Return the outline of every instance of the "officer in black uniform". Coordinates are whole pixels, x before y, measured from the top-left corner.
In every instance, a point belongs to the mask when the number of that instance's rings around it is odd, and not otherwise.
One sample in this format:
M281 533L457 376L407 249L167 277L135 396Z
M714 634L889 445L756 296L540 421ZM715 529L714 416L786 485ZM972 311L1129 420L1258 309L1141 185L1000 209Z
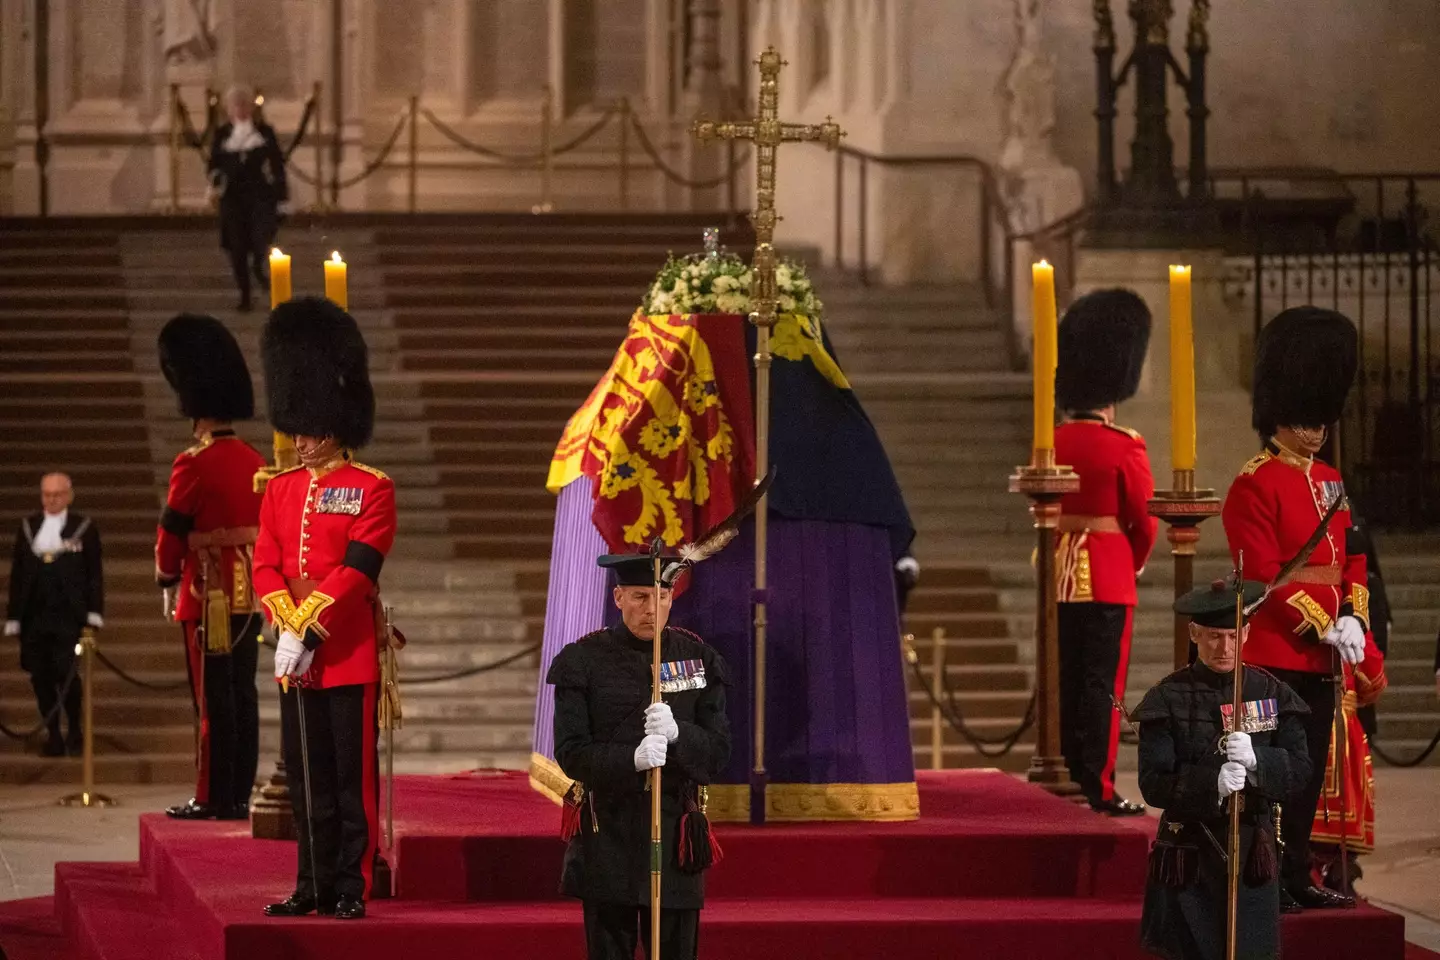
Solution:
M1195 589L1175 602L1175 613L1191 616L1190 635L1197 648L1196 662L1162 680L1148 692L1132 716L1140 729L1139 764L1140 788L1147 804L1164 810L1150 858L1141 925L1142 947L1168 960L1211 960L1225 955L1228 890L1227 862L1230 794L1243 790L1237 959L1259 960L1279 955L1278 807L1307 783L1310 765L1302 717L1310 711L1287 685L1259 667L1245 666L1243 677L1245 696L1241 733L1227 733L1233 706L1233 673L1236 654L1236 592L1233 578ZM1262 597L1264 585L1247 581L1243 595L1247 606Z
M646 789L651 768L662 767L663 880L662 885L661 954L664 960L694 960L697 950L699 913L704 895L703 869L712 861L711 840L704 817L704 786L725 767L731 747L725 704L727 670L724 660L695 634L673 626L663 628L661 676L662 703L651 704L652 645L655 627L652 560L646 555L608 555L598 562L615 572L618 584L612 593L623 622L591 634L564 648L554 659L546 680L555 687L554 738L556 761L574 782L566 801L573 833L563 862L562 891L583 901L588 956L593 960L632 960L638 941L650 956L650 796ZM660 616L668 619L671 585L661 581Z

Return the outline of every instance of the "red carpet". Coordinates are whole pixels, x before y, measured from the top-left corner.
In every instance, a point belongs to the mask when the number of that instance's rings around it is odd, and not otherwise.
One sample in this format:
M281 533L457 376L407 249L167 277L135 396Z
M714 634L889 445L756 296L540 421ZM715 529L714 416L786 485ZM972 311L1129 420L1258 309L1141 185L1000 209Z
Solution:
M293 845L250 840L246 825L177 823L156 815L142 818L139 864L61 864L53 904L38 900L0 906L0 941L13 960L313 960L343 956L345 960L579 958L583 955L579 904L557 897L559 809L531 793L523 775L404 779L396 783L401 819L396 856L401 898L372 903L370 920L350 923L320 919L268 920L259 913L263 903L286 895L293 885ZM1002 774L959 772L921 776L922 820L913 823L719 827L727 860L713 871L702 935L706 957L801 960L841 957L950 958L962 957L1142 959L1136 940L1147 838L1142 831L1094 815ZM1309 913L1285 920L1285 952L1309 960L1407 960L1402 918L1371 908L1341 913Z

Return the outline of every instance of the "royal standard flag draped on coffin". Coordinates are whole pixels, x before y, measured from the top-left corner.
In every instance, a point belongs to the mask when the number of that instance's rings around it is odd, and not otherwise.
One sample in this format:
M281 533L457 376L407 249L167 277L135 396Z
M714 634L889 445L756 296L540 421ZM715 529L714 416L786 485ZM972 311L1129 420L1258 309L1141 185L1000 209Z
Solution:
M917 814L892 564L909 546L914 530L883 446L843 372L823 325L821 304L802 266L788 261L777 270L780 315L772 333L770 458L777 472L769 496L769 684L766 733L770 815L774 819L905 819ZM692 539L730 514L754 478L753 327L748 323L750 270L739 257L715 251L667 261L632 317L610 367L568 423L551 462L546 487L558 497L532 767L535 785L553 795L567 784L552 758L553 699L542 679L561 646L614 620L605 573L593 566L597 553L639 551L657 535L672 547ZM729 661L734 685L726 698L736 750L722 783L711 790L711 805L719 819L745 818L752 716L750 607L754 568L753 524L747 523L735 544L696 570L674 607L672 622L696 631Z

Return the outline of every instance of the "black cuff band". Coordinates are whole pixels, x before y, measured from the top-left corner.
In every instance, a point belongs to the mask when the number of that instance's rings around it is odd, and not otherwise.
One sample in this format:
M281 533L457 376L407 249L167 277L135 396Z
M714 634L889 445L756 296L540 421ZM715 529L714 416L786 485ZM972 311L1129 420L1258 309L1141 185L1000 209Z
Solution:
M368 544L353 540L348 543L342 564L358 571L370 579L373 583L377 583L385 558L384 554Z
M159 526L167 532L181 538L186 538L196 525L194 516L182 513L167 504L163 510L160 517Z
M303 646L308 650L313 651L323 642L323 637L312 627L307 629L302 641Z
M166 577L156 577L157 586L164 590L172 587L181 582L182 576Z

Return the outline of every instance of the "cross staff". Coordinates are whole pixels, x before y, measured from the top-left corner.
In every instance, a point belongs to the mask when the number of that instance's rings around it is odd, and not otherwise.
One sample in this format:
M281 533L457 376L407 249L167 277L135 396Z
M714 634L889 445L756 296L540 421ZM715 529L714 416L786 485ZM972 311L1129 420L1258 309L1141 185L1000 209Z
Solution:
M756 439L755 482L766 475L768 467L770 388L770 332L776 321L776 259L772 242L778 217L775 208L777 146L785 142L820 142L834 150L844 133L830 117L821 125L787 123L778 119L778 75L786 64L772 45L755 60L761 73L757 117L737 122L695 121L691 131L703 144L715 140L752 140L755 149L756 197L751 219L757 239L752 265L750 321L755 325L757 346L754 361L756 376L755 399ZM754 738L750 801L752 823L764 822L767 776L764 763L766 628L766 580L767 521L766 502L762 497L755 514L754 657Z

